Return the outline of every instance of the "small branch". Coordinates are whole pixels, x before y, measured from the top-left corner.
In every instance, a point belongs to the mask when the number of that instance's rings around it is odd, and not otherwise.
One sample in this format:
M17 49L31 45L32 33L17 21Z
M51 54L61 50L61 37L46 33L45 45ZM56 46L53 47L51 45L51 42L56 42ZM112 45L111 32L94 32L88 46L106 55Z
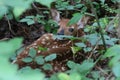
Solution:
M100 32L99 32L101 36L102 41L104 46L104 50L106 51L106 45L104 37L101 26L99 22L99 20L95 9L93 5L91 0L88 0L90 5L92 9L94 14L95 14L95 16L98 26L100 30Z
M5 16L7 20L9 27L10 32L14 35L16 35L14 31L12 30L10 22L6 14L5 15Z

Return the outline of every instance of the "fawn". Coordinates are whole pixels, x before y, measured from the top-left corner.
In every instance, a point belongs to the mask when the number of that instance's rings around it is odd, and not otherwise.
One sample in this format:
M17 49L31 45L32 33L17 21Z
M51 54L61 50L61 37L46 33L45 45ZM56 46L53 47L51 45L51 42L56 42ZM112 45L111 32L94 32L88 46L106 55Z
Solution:
M49 33L47 33L45 34L38 39L30 45L25 48L17 57L16 63L19 64L23 63L22 62L22 59L28 56L29 52L30 49L33 48L37 51L37 55L43 55L45 56L53 53L60 54L64 53L69 50L70 50L71 45L72 46L70 41L68 39L67 41L57 40L53 38L53 34ZM69 19L60 18L60 14L57 10L53 9L51 9L51 15L53 19L54 20L58 23L59 27L58 31L57 32L58 35L69 35L78 36L82 36L84 34L83 31L78 31L82 29L79 29L84 27L84 26L87 22L88 18L83 17L83 18L78 21L79 22L75 24L70 26L67 26L67 24L69 21ZM48 49L46 51L42 51L38 49L40 47L39 46L44 48L44 47Z

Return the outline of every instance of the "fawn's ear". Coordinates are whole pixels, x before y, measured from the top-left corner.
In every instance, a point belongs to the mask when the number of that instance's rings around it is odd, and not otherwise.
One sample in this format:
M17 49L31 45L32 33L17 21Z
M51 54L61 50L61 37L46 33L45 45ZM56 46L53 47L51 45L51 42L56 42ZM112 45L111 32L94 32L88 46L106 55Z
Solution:
M51 15L54 21L55 20L57 22L61 21L60 20L60 14L57 10L53 9L49 10L51 11Z
M84 27L87 23L90 17L88 16L84 16L78 21L77 26L78 24L78 28L84 28Z

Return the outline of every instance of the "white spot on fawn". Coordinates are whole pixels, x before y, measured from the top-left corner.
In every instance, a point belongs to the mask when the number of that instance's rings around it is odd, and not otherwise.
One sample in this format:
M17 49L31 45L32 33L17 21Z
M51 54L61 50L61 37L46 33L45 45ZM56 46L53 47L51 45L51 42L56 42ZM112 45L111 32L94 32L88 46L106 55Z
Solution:
M34 43L33 42L33 46L36 46L38 44Z
M36 52L40 53L42 51L39 50Z
M43 41L40 43L45 44L47 43Z
M48 40L51 39L47 36L44 37Z

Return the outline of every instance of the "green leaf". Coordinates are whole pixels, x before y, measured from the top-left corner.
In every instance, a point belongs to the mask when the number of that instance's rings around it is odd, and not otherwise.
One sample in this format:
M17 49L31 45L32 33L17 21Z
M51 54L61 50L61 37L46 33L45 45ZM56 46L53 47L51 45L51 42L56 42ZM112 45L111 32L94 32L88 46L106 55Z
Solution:
M56 39L61 39L65 38L69 39L73 38L73 36L63 35L54 35L53 38Z
M19 17L26 9L21 7L15 7L13 10L13 12L15 16L15 17Z
M20 78L19 80L44 80L45 75L40 72L40 70L36 69L34 69L34 70L29 67L25 68L27 69L21 70L23 71L18 73Z
M26 16L25 19L28 19L26 18L30 19L34 19L36 17L34 16Z
M68 67L72 69L74 69L76 64L77 63L75 63L72 61L68 61L67 64Z
M30 25L35 24L35 21L34 20L30 20L26 22L28 23L26 24Z
M36 1L43 5L48 6L46 7L50 8L51 3L55 1L56 0L34 0Z
M75 14L74 13L72 18L68 23L68 25L76 24L82 17L83 15L84 14L76 13Z
M69 76L70 75L68 75L64 73L62 73L58 74L58 76L59 80L71 80Z
M15 54L15 52L19 47L20 49L21 43L22 45L22 40L24 39L21 38L16 38L12 39L8 41L1 41L0 44L0 56L4 57L2 56L6 57L10 57L14 52Z
M28 18L24 18L19 21L21 22L29 22L27 21L32 20Z
M41 51L47 51L47 48L45 48L40 46L37 48Z
M35 61L38 63L36 64L43 65L45 62L43 58L43 56L37 56L35 59Z
M29 56L33 58L35 57L37 53L35 49L33 48L32 47L29 51Z
M35 16L27 16L27 17L20 20L20 22L25 22L29 25L31 25L35 23L36 22L32 19L31 18Z
M112 67L112 70L114 74L116 77L120 77L120 62L117 63L117 64Z
M114 46L108 49L107 50L105 54L104 55L105 58L108 57L116 56L120 54L120 45L114 45Z
M94 65L93 60L89 59L91 60L87 60L83 61L83 63L79 66L78 64L78 68L81 70L78 70L82 73L80 74L86 75L91 69L91 67L92 69Z
M24 67L20 69L19 69L18 73L20 73L20 74L24 72L25 71L31 70L31 67L29 66L25 66L27 67Z
M76 43L74 44L78 47L86 47L86 45L85 44L81 42L82 43L78 42L80 43Z
M119 64L120 59L120 55L115 55L117 56L112 57L110 61L109 62L109 66L111 67L117 64L118 62Z
M0 20L3 16L3 15L7 13L8 12L8 8L6 6L0 5Z
M85 34L85 39L86 37L92 46L96 45L97 41L98 41L99 37L97 33L92 34L86 35Z
M93 78L97 80L97 79L101 77L100 74L100 72L98 71L92 71L91 74ZM103 80L104 80L104 79L103 78Z
M48 63L46 64L44 64L42 68L45 70L52 70L52 65Z
M56 59L57 55L55 54L51 54L45 57L45 59L46 63L48 61L54 61L52 60Z
M27 58L23 58L22 61L28 63L33 61L34 60L30 57L25 57Z
M99 0L103 3L105 3L105 0Z
M52 74L49 80L59 80L57 74L53 74L53 76Z
M89 52L93 49L91 47L87 47L83 49L85 52Z
M10 5L13 7L13 11L14 15L16 18L20 16L26 9L30 8L31 2L32 4L32 0L25 0L27 1L23 0L16 0L15 2L15 0L12 2L10 3L14 5ZM23 5L23 3L24 3L24 4Z
M0 65L0 80L17 80L19 77L16 75L17 71L18 67L17 69L17 65L14 65L9 62L8 61L6 58L7 57L0 57L0 62L1 60ZM7 74L7 78L6 76ZM6 74L6 75L5 76L5 74Z
M80 50L83 48L79 47L76 47L75 46L71 47L71 48L74 55Z
M74 73L70 73L70 80L82 80L82 76L78 73L76 72L72 72Z

